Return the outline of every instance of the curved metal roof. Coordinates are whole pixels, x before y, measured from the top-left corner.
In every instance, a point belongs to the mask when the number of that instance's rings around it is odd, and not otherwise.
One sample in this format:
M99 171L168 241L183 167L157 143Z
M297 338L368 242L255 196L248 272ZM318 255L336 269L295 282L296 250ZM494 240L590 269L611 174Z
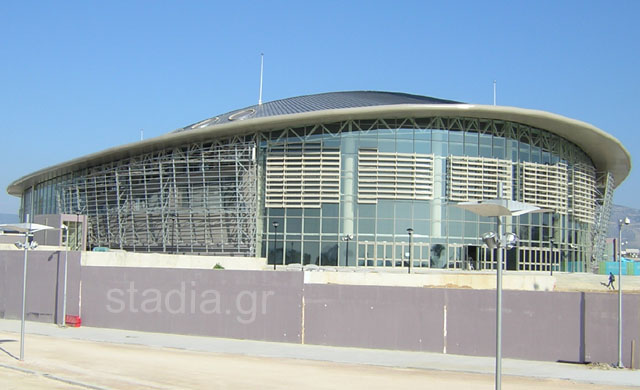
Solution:
M369 91L343 91L301 96L278 100L248 107L212 117L196 123L174 131L179 132L242 120L304 113L317 111L364 107L407 104L460 104L460 102L404 93Z
M614 175L615 187L623 182L630 172L631 166L630 154L616 138L590 124L548 112L512 107L466 104L453 101L400 93L360 91L356 92L338 92L290 98L248 107L211 118L161 136L108 149L46 168L25 176L11 183L7 189L9 194L19 196L24 189L43 181L80 169L166 148L223 136L248 134L254 132L348 120L368 119L380 117L392 118L440 116L478 118L512 121L549 131L575 144L587 153L599 171L608 171Z

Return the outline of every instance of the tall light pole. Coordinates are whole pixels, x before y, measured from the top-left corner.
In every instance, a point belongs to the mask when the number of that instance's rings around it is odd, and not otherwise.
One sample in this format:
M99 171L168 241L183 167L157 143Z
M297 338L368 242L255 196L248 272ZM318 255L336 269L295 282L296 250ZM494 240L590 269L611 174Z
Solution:
M64 278L63 297L62 320L62 326L66 325L66 312L67 292L67 288L68 282L67 284L68 264L69 238L69 227L63 224L61 227L64 231L66 237L65 244L65 257Z
M407 232L409 236L409 256L408 271L409 275L411 273L412 265L412 237L414 230L413 228L407 228Z
M553 272L554 260L554 241L552 238L550 241L550 276L553 276Z
M33 239L33 234L38 231L52 229L56 229L52 227L28 222L17 224L4 224L0 225L0 228L17 231L25 234L24 242L16 242L15 246L20 249L24 249L23 270L22 309L21 318L21 329L20 352L20 361L24 361L24 346L26 299L27 273L28 250L34 249L39 245ZM26 220L29 221L29 214L26 215Z
M277 230L279 225L279 221L275 221L271 224L274 228L275 233L274 242L274 262L273 269L276 270L277 258Z
M630 218L619 219L619 229L618 252L618 318L618 362L617 364L618 368L624 368L622 361L622 294L621 279L622 257L621 243L622 241L622 229L623 225L630 225Z
M28 258L27 254L29 249L34 249L38 244L34 241L29 242L29 232L25 232L25 239L24 244L16 241L16 246L24 250L23 269L23 280L22 301L21 324L20 354L19 360L22 361L24 360L24 345L25 323L26 301L26 294L27 272L27 262Z
M346 242L346 249L345 266L348 266L349 252L349 240L350 242L353 238L353 234L349 234L342 237L342 240Z
M507 248L514 247L518 239L514 233L502 234L502 216L518 216L530 213L549 212L534 205L503 198L502 183L499 181L497 191L498 198L480 201L462 202L454 205L484 217L496 217L496 222L497 234L493 232L484 233L482 237L485 244L491 249L497 248L497 258L496 271L497 275L496 294L496 356L495 389L501 390L501 375L502 367L501 363L502 355L502 270L503 262L502 247Z
M496 221L497 233L491 232L483 233L482 240L491 250L496 249L497 253L496 270L497 277L496 292L496 363L495 386L496 390L501 390L502 354L502 277L504 261L503 260L503 250L514 248L518 241L518 237L513 233L509 233L503 234L503 232L501 216L496 216Z
M76 240L75 245L77 249L78 250L82 250L80 249L79 238L80 236L79 231L80 233L79 226L79 220L80 214L78 213L76 213Z

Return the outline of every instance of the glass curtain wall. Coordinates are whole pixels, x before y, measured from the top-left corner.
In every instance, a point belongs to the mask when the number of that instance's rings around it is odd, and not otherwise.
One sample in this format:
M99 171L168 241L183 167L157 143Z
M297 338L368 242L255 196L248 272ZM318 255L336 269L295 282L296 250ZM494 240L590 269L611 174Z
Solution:
M256 234L255 250L251 242L245 249L233 253L254 253L267 257L270 264L298 263L337 266L406 267L411 257L414 267L483 269L495 267L492 254L482 247L480 234L496 229L494 219L480 217L450 205L467 196L493 197L495 186L473 191L478 182L487 183L498 175L509 177L508 196L516 200L529 199L551 205L555 212L508 219L504 227L520 236L519 248L508 254L507 268L523 270L547 270L553 263L557 271L570 264L573 270L585 270L584 264L589 261L596 197L595 171L592 161L575 145L549 132L512 122L465 118L420 118L355 120L274 131L214 141L234 150L238 143L256 144L256 156L249 147L244 165L235 157L228 160L234 177L245 177L244 169L256 160L255 211L243 213L244 208L228 215L245 222L233 223L243 235ZM201 157L210 151L211 144L190 144L185 158L174 149L138 157L141 161L149 157L155 165L171 166L173 189L181 203L157 210L183 213L185 226L172 241L190 241L180 245L180 251L210 251L206 244L220 238L203 239L191 246L194 214L209 215L216 206L197 207L200 182L204 179L206 189L217 182ZM89 170L85 169L37 184L23 193L20 216L63 212L68 207L59 205L64 188L89 177ZM163 224L150 225L145 218L139 230L134 223L118 227L118 236L139 240L140 234L164 238ZM127 165L130 160L120 160L91 168L91 175L103 171L112 173ZM137 202L129 202L118 207L120 221L133 215L135 222ZM153 197L149 190L150 183L143 175L138 182L148 204ZM134 187L122 185L123 194L114 200L136 198ZM88 218L89 229L95 229L99 220L97 214ZM148 244L136 243L131 249L154 251ZM172 168L177 161L184 166L183 172ZM202 232L210 229L205 217ZM411 247L407 228L413 229ZM242 185L254 183L252 179L240 181ZM97 209L109 206L95 203Z
M507 160L513 165L512 198L520 201L527 189L522 189L518 163L531 162L544 166L586 164L592 167L592 163L580 149L557 136L544 131L513 123L452 118L427 118L422 120L393 120L349 121L328 125L286 130L263 134L259 144L263 165L273 152L282 153L292 159L301 154L308 142L319 154L324 150L340 150L340 201L311 204L268 205L264 209L262 254L272 264L302 263L329 266L360 266L406 267L410 256L415 267L480 269L495 267L492 255L482 248L481 233L495 230L495 219L482 217L452 206L447 191L447 159L451 156L464 156L469 158ZM559 213L537 214L510 219L505 227L520 236L519 250L509 255L508 269L545 270L553 263L556 271L566 262L585 261L590 224L576 220L568 210ZM385 157L391 156L399 161L409 156L424 157L431 160L430 198L424 199L414 193L396 193L391 196L381 183L375 190L380 195L376 200L362 199L363 184L358 182L361 177L363 151ZM407 228L413 228L412 245L410 249ZM282 188L293 182L283 177ZM381 172L388 167L382 163L377 167ZM399 178L388 185L399 187ZM298 174L305 175L304 167L300 167ZM395 174L401 176L400 168L396 167ZM277 235L273 225L278 222Z

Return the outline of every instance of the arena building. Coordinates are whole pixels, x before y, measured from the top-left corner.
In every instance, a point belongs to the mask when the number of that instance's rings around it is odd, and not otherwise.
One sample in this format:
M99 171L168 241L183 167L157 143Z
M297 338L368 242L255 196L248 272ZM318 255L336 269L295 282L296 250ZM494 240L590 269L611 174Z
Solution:
M490 250L482 245L481 234L495 229L495 221L453 206L458 202L496 198L500 181L504 198L535 204L551 212L507 218L505 229L519 235L519 245L507 252L507 269L584 271L603 256L613 191L628 175L631 167L630 155L618 140L592 125L547 112L512 107L477 105L400 93L359 91L330 93L290 98L261 104L212 117L162 136L102 151L32 173L10 184L8 193L22 198L20 215L65 214L86 216L87 248L104 247L140 252L194 253L225 256L266 257L271 265L294 263L365 267L407 267L409 255L415 268L494 269Z

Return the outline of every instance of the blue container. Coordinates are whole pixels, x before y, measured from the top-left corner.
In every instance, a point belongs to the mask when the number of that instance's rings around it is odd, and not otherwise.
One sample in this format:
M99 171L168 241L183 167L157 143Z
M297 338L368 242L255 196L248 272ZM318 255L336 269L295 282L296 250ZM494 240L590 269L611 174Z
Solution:
M614 275L618 275L618 262L602 262L600 263L599 272L601 274L608 275L609 273L613 273ZM623 275L627 275L627 263L623 262L622 264L621 273Z
M567 261L565 267L566 267L565 272L583 272L583 262L581 261Z
M633 275L640 276L640 262L629 262L631 263L627 263L627 270L629 275Z

